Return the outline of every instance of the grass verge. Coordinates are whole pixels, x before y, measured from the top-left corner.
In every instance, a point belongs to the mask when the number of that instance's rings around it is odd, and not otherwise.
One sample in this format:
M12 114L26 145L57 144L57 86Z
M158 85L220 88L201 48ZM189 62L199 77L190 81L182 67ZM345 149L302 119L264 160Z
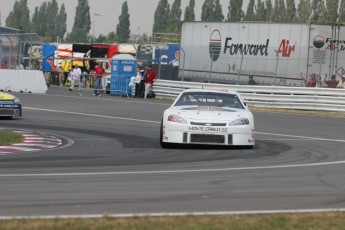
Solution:
M25 139L23 136L17 133L10 131L4 130L0 130L0 146L8 145L12 144L19 143L23 142Z
M236 230L341 230L345 229L345 212L335 212L333 213L292 214L253 215L214 216L197 216L175 217L145 217L123 218L114 218L106 217L98 219L64 219L42 220L18 220L0 221L0 230L66 230L110 230L114 229L119 230L152 230L156 229L163 230L219 230L223 229Z
M290 114L303 115L311 116L324 117L343 118L345 118L345 113L341 112L321 111L302 110L284 109L272 108L268 108L249 106L251 107L249 107L252 112L259 112L278 113Z

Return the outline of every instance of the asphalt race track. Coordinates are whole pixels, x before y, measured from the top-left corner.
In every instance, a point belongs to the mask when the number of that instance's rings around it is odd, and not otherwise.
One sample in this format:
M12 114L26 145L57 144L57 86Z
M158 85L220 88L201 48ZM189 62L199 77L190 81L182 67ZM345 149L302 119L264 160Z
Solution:
M64 143L62 147L47 151L0 155L0 216L64 215L144 213L173 213L249 211L316 209L345 209L345 119L329 118L276 113L255 113L257 146L253 149L187 147L171 149L161 149L159 143L159 130L162 113L169 105L167 101L152 99L145 100L112 96L94 97L88 91L79 96L74 92L68 92L66 88L51 87L47 95L18 94L24 107L24 119L0 120L0 127L45 132L60 137Z

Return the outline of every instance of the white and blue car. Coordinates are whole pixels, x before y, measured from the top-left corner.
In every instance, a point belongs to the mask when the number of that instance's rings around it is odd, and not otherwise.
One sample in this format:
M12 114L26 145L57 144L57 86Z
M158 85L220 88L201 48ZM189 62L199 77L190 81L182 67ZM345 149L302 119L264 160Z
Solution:
M164 111L160 132L160 143L163 148L168 148L175 144L221 145L230 146L244 146L250 148L255 147L255 137L254 120L253 115L244 102L239 94L236 91L200 89L196 90L192 89L183 91L169 108Z
M0 117L10 118L15 117L22 117L22 106L19 99L15 96L8 93L2 92L0 92Z

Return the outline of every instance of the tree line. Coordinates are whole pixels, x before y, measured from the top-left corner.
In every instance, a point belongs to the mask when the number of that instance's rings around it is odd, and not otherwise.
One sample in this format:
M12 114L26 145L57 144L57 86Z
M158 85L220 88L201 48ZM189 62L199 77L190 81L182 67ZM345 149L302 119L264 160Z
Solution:
M90 33L91 27L91 18L88 0L78 0L74 22L71 32L67 33L67 15L64 3L59 7L57 0L51 0L43 2L40 7L36 7L31 19L27 0L16 0L12 10L6 20L6 26L19 29L25 32L36 33L40 35L45 42L50 42L60 39L63 41L76 43L81 42L104 42L111 43L118 42L122 43L129 42L130 36L130 16L127 1L122 4L122 9L115 31L111 32L107 35L100 35L96 38ZM228 22L245 21L268 22L291 23L321 23L340 24L345 23L345 0L299 0L298 4L293 0L250 0L244 12L243 0L229 0L228 8L228 12L224 15L222 6L219 0L204 0L202 7L201 17L201 21L214 22ZM152 27L153 34L158 33L179 34L181 30L181 21L195 21L195 0L190 0L184 11L183 20L182 17L181 0L173 0L171 7L168 0L159 0L154 16L153 29Z

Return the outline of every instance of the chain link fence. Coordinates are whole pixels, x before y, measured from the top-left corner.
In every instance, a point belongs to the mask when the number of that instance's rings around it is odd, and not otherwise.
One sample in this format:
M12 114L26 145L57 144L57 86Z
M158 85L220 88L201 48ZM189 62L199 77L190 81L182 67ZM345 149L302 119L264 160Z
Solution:
M42 56L41 53L41 47L42 41L38 34L34 33L5 33L11 31L4 31L0 31L0 63L2 69L40 69L40 64Z

